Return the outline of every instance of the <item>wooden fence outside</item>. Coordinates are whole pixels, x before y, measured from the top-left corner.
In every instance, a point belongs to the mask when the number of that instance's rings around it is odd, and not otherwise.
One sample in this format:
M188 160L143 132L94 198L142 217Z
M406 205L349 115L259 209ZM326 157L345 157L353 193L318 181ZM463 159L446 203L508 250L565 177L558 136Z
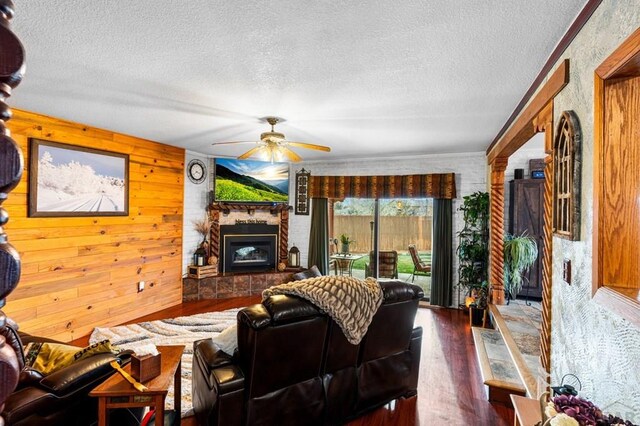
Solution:
M407 252L409 244L415 244L419 251L431 251L432 229L432 217L422 216L382 216L380 226L380 250L396 250L400 252ZM350 247L350 251L356 253L367 253L371 248L372 237L371 232L371 226L372 216L334 215L334 233L333 237L338 238L342 234L348 235L350 239L355 241ZM337 248L340 250L340 243Z

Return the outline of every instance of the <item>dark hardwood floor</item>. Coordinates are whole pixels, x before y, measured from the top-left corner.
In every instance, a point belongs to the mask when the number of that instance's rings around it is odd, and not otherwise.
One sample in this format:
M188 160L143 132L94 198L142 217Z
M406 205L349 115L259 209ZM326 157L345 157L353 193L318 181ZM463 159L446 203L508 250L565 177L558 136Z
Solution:
M424 331L421 358L420 373L417 397L397 400L367 415L348 423L349 426L432 425L463 426L509 426L513 424L514 413L512 409L498 404L491 404L487 401L476 358L474 345L467 315L461 310L438 308L420 308L416 318L416 325L422 326ZM245 306L261 301L259 296L185 303L134 320L129 323L173 317ZM84 347L88 342L88 335L71 343ZM190 417L181 423L187 426L196 425Z

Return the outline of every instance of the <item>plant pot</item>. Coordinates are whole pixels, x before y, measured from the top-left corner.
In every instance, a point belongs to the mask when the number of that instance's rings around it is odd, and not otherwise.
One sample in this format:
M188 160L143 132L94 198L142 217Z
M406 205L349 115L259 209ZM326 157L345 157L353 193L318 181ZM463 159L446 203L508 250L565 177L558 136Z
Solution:
M478 308L474 306L469 306L470 326L478 326L485 327L485 319L486 309Z
M349 252L349 244L345 243L342 243L341 249L341 253L346 254L350 253Z

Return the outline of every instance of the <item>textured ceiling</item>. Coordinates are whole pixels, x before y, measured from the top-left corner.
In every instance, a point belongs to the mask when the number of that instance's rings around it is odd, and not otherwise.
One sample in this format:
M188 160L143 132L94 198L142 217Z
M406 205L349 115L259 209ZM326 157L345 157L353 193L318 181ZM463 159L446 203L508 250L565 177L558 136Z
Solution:
M232 140L254 140L269 127L258 119L269 114L288 119L276 128L290 139L331 146L331 153L294 149L308 160L480 151L486 149L534 79L559 40L587 1L583 0L389 1L218 1L121 0L99 1L75 0L16 0L17 11L13 26L27 49L27 76L10 102L17 107L166 143L209 155L236 156L251 146L213 147L211 143Z

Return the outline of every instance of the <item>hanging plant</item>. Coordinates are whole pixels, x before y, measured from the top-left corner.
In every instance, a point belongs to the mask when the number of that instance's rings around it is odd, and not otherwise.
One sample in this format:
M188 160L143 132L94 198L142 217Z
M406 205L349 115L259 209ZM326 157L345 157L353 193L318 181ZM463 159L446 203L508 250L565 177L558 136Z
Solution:
M535 239L529 236L524 233L518 237L510 234L505 234L503 246L504 260L504 284L505 290L514 300L517 294L521 291L524 272L533 265L538 256L538 249Z

